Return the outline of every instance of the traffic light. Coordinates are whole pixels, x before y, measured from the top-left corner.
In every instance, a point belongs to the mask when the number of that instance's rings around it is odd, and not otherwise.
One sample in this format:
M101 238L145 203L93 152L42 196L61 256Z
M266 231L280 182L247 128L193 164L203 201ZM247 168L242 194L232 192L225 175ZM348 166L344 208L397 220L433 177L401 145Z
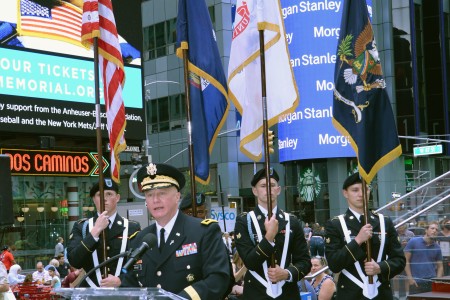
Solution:
M267 136L268 140L269 152L269 154L271 154L275 152L273 144L274 144L274 136L273 131L269 130L268 131Z

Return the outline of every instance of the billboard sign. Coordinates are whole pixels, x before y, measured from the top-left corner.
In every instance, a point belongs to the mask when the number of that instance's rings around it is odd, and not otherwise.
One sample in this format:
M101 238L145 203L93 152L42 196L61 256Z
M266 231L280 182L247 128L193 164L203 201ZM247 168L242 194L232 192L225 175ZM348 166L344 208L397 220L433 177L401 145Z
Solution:
M278 128L278 144L280 162L304 159L343 157L355 157L354 152L347 137L340 134L332 124L332 112L334 81L334 69L336 61L336 52L339 35L343 1L305 1L283 0L281 3L291 61L300 94L300 103L295 112L280 117Z
M10 0L4 3L0 12L0 65L0 131L52 135L78 136L95 137L95 97L93 51L82 46L80 40L82 8L70 1ZM141 1L124 1L112 0L125 66L126 79L123 94L127 124L125 138L132 140L145 140L144 110L141 60L142 38ZM102 123L103 135L107 138L105 109L102 104ZM100 103L104 104L102 85L100 81Z
M98 153L94 152L75 152L63 151L41 150L15 149L11 149L1 148L0 153L10 156L10 167L12 175L17 175L36 176L40 175L67 176L98 176L100 172L98 162ZM103 170L104 172L108 169L109 164L103 156Z

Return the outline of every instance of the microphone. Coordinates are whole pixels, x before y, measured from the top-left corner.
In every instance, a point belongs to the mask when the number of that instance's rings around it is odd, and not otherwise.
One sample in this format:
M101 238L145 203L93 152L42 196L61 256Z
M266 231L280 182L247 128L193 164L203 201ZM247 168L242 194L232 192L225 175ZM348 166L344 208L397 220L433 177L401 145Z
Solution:
M148 249L154 247L157 243L157 238L155 234L149 233L144 236L142 240L142 244L136 249L132 251L130 255L128 260L122 268L122 272L124 273L128 273L128 271L142 256Z

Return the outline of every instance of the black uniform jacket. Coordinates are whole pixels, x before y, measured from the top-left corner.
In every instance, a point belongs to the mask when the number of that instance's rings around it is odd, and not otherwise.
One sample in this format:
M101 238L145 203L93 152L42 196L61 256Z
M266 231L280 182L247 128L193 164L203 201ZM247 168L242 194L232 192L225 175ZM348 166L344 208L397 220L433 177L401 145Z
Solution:
M67 254L70 265L76 268L82 268L87 272L93 268L94 268L92 253L96 250L98 255L99 263L104 261L103 255L102 236L100 236L97 242L89 231L88 218L79 220L75 223L71 232L67 249ZM106 233L107 255L107 259L120 253L124 228L124 220L118 213L110 229L108 227L103 231ZM128 236L127 251L129 248L130 241L134 238L140 230L140 224L129 219L128 232ZM115 275L117 261L114 261L107 265L108 270L108 274ZM97 278L94 272L89 278L98 286ZM85 287L89 287L88 283L85 281L79 285ZM94 224L98 217L97 214L94 218ZM103 274L103 268L99 271ZM125 257L123 264L127 261ZM84 227L84 237L82 231Z
M192 217L179 212L174 225L166 241L161 253L157 245L146 252L134 267L134 271L128 273L122 282L122 287L157 287L188 299L196 299L215 300L222 299L228 287L230 275L229 260L226 249L221 237L221 231L216 221L208 219L204 220ZM132 242L133 248L139 247L143 236L149 233L156 234L156 224L152 224L139 233L136 239Z
M325 254L330 269L335 273L340 272L345 269L359 280L361 280L354 264L358 260L364 273L364 261L366 258L366 243L360 245L354 240L363 225L353 214L349 209L344 216L350 234L351 242L347 244L344 235L339 218L335 217L326 223ZM406 263L405 257L397 236L397 232L390 218L384 216L386 236L384 250L379 264L381 269L381 273L377 275L381 285L378 289L378 295L375 299L393 299L392 293L389 280L403 271ZM362 294L362 289L343 274L341 273L338 280L337 287L337 299L366 299ZM373 228L373 235L371 239L372 251L372 257L376 262L381 245L380 222L378 214L370 213L369 221Z
M263 263L267 261L267 266L270 267L270 257L274 254L276 264L280 265L283 251L287 222L284 213L281 209L277 209L276 216L279 223L278 233L275 238L275 246L272 246L270 242L264 238L265 232L264 222L266 217L257 206L254 211L260 227L263 238L258 242L257 233L250 217L254 243L250 237L247 217L247 213L239 215L236 220L235 231L236 248L246 267L250 270L256 271L264 280ZM297 282L310 272L311 266L310 259L304 234L299 222L294 216L290 215L290 234L288 250L286 257L285 269L288 269L292 275L292 282L285 282L282 289L282 294L275 299L299 299L299 291ZM274 299L267 295L266 288L247 270L244 280L244 289L243 296L239 299Z

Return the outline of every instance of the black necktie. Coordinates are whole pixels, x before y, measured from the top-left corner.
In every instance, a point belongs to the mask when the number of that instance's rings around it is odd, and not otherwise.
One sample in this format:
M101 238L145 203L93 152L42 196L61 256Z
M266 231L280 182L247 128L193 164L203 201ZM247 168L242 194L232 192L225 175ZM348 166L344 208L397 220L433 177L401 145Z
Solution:
M360 215L360 220L359 218L360 223L364 225L365 223L364 215Z
M165 230L166 229L162 228L160 230L160 241L159 248L160 252L161 252L165 244L165 240L164 233L165 235Z

